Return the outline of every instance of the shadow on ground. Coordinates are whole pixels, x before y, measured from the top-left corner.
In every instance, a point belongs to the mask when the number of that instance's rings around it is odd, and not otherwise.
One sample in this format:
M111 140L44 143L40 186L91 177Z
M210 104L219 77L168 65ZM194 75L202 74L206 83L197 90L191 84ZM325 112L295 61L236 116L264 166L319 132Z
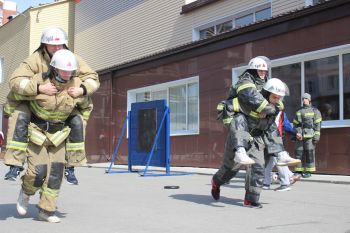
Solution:
M37 219L38 211L38 210L34 204L29 204L27 214L24 216L20 216L17 212L16 207L16 203L12 203L8 204L0 204L0 221L8 219L13 217L18 219L29 218ZM60 218L65 218L66 214L58 211L57 210L55 214Z

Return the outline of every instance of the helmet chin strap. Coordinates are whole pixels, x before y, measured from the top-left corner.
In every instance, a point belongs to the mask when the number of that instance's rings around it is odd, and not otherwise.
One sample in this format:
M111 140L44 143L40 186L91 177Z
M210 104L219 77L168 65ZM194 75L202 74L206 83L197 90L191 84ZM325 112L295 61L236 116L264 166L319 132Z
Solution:
M67 81L63 79L62 79L57 73L55 77L56 81L57 81L61 83L66 83L69 81Z

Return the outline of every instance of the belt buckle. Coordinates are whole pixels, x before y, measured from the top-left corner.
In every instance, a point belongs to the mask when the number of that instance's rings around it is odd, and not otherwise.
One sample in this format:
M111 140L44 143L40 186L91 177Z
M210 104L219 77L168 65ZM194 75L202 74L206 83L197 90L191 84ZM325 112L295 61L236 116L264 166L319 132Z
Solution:
M49 122L46 122L46 130L44 131L48 132L50 127L50 126Z

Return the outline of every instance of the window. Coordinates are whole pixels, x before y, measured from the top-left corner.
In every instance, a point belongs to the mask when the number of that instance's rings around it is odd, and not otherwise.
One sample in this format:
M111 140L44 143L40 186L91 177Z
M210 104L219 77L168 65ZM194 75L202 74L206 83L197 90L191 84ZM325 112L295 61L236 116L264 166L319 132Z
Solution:
M198 77L193 77L191 78L185 79L138 89L128 91L128 111L131 107L131 103L149 101L162 99L166 99L168 105L170 109L170 126L171 136L180 135L199 134L199 84Z
M214 22L209 23L196 28L193 31L193 41L197 40L204 39L226 32L238 27L242 27L255 22L266 19L270 18L272 14L271 11L271 3L266 3L252 8L227 17L221 19Z
M243 16L239 18L236 18L235 21L235 26L237 27L241 27L249 24L254 22L254 18L253 14L250 14Z
M281 79L288 85L290 93L290 97L285 97L284 101L286 108L286 112L290 120L294 119L296 110L300 108L301 104L301 99L302 93L307 92L311 94L312 98L312 105L316 107L320 110L323 119L322 128L350 127L350 44L339 46L283 58L272 61L272 65L268 76ZM246 69L246 65L232 69L232 80L234 84L238 80L238 76Z
M289 120L291 121L294 119L294 115L296 111L300 108L300 100L298 99L299 95L301 98L301 63L293 63L295 64L291 64L275 67L274 66L271 70L271 77L280 79L288 85L290 96L297 97L295 98L289 98L287 96L284 100L285 105L287 106L286 111L285 111L287 115Z
M305 0L305 6L309 6L314 5L325 2L325 0Z

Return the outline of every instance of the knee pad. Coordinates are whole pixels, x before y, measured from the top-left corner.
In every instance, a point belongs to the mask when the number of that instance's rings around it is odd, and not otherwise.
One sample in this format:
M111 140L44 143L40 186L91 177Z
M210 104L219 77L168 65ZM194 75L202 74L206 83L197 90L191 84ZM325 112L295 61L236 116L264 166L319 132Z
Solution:
M69 138L70 142L83 142L84 140L84 129L83 122L82 118L78 115L73 115L75 116L71 116L66 120L66 124L71 128L71 133L70 131Z
M49 176L48 184L48 188L52 189L56 189L57 190L60 188L63 176L64 167L64 163L57 162L53 162L51 165L51 168Z
M28 140L28 127L30 120L30 115L27 113L22 112L20 113L19 113L17 118L16 120L16 124L14 133L13 138L14 141L23 142L25 142L25 144Z
M41 187L43 184L46 178L47 174L47 166L46 164L44 165L36 165L35 168L36 174L34 182L34 187Z

